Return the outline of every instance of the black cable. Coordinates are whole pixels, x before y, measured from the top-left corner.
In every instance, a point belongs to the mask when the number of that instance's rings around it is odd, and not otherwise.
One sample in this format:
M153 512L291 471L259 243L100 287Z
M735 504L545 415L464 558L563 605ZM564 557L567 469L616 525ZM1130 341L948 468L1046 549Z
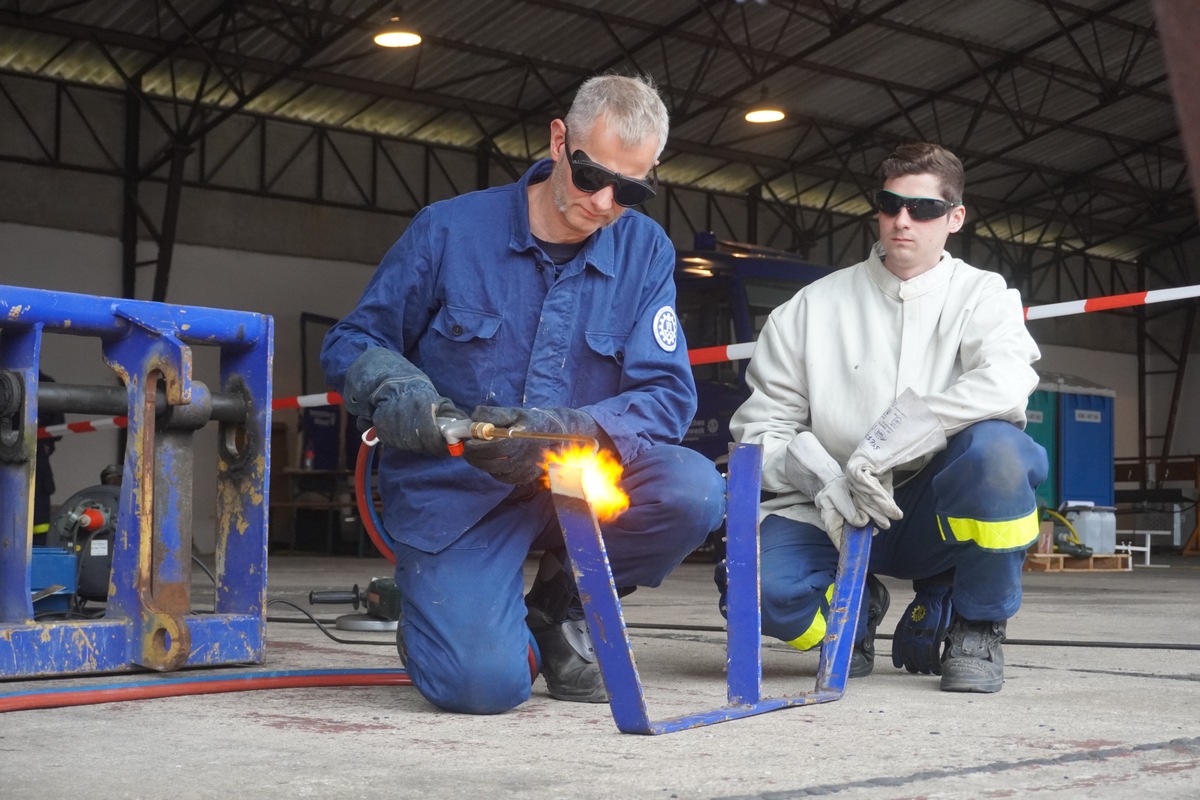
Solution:
M99 612L87 613L82 611L72 610L66 610L62 611L44 611L33 614L33 621L62 620L70 620L74 619L83 620L91 620L98 619L103 617L103 612Z
M1200 651L1200 644L1178 643L1159 643L1076 641L1029 639L1005 639L1004 644L1015 646L1069 647L1075 648L1167 650ZM267 606L277 603L288 605L301 612L308 619L300 619L277 617L267 617L266 621L273 623L301 623L312 622L328 637L338 643L392 646L392 642L383 642L342 639L332 635L323 624L336 624L336 620L320 620L296 604L286 600L279 599L268 601ZM628 629L726 633L727 629L723 626L640 623L625 623ZM192 560L199 565L215 584L216 580L212 573L193 555ZM892 640L894 636L886 634L876 634L876 640Z
M1026 646L1069 647L1127 649L1172 650L1200 651L1200 644L1176 643L1151 643L1043 640L1033 639L1004 639L1004 645ZM668 625L648 623L626 623L626 627L632 629L667 630L726 633L727 629L723 626L685 625ZM875 638L879 640L892 640L894 636L886 634L877 634Z
M192 562L201 568L201 569L210 579L215 586L217 584L217 580L213 574L201 560L197 556L193 555L192 558Z
M1180 650L1189 651L1200 651L1200 644L1176 643L1105 642L1095 641L1040 640L1035 639L1004 639L1003 644L1008 645L1027 646L1066 647L1110 649ZM876 635L877 639L892 639L892 635Z
M313 618L304 619L296 618L267 616L266 621L270 623L293 624L308 624L314 621ZM336 619L317 619L317 621L327 625L336 625Z
M333 641L344 644L360 645L395 646L394 641L374 641L342 639L332 634L324 625L329 624L336 624L336 620L320 620L295 603L282 599L277 599L266 602L268 607L277 603L292 607L304 615L306 619L285 618L268 616L265 621L273 623L311 623L316 625L320 631ZM217 581L214 575L200 559L193 554L192 560L212 581L215 586ZM200 612L193 610L193 613L213 613L209 611Z
M674 630L696 632L708 632L727 633L727 628L723 626L689 625L671 625L648 623L626 623L626 628L635 629Z
M281 604L289 606L303 614L311 621L329 638L336 642L344 644L363 645L370 645L395 647L395 641L385 641L351 640L339 638L331 633L316 617L312 615L299 605L290 601L281 599L277 599L268 601L267 605Z
M1028 639L1005 639L1004 644L1015 646L1072 647L1078 648L1200 651L1200 644L1076 641ZM320 620L298 605L290 601L279 599L267 601L268 606L278 603L290 606L304 615L306 619L267 617L265 621L273 623L313 623L328 637L337 643L392 646L392 642L384 642L342 639L332 634L325 628L325 624L336 624L336 620ZM633 629L724 633L728 630L722 626L639 623L626 623L626 628ZM215 575L194 555L192 559L216 585ZM891 640L893 636L886 634L876 634L876 640Z

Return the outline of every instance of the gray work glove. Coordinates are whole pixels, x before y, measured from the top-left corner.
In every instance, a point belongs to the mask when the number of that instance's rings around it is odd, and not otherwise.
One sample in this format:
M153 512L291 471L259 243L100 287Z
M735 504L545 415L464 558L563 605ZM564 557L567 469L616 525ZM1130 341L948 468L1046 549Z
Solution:
M927 454L944 448L947 441L942 423L920 397L911 388L905 390L873 425L867 435L848 459L845 472L855 501L881 529L889 529L891 520L900 520L904 515L893 498L892 469Z
M505 483L520 485L537 480L543 473L544 451L555 446L553 442L531 439L503 439L489 440L468 440L465 444L464 457L467 462ZM528 409L509 407L478 406L470 417L477 422L487 422L502 428L520 428L529 432L590 436L603 444L607 439L594 419L587 413L570 408Z
M847 522L856 527L866 526L869 517L857 506L849 488L848 481L839 466L810 431L803 431L788 444L785 454L784 470L785 478L796 488L812 497L822 517L823 526L834 545L840 550L844 535L844 527Z
M397 353L384 348L370 348L360 355L346 373L343 398L347 410L374 425L377 438L386 445L399 450L443 456L448 453L447 443L435 421L437 417L461 419L467 416L448 399L440 395L429 378L409 361Z

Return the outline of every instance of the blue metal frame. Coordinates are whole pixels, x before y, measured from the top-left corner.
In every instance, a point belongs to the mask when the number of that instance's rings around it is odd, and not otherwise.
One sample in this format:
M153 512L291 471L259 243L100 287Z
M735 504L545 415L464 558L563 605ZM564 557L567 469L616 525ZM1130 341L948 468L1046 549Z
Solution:
M10 678L256 663L264 661L267 564L267 478L269 474L273 340L273 319L261 314L0 286L0 369L13 371L24 385L19 421L0 442L0 677ZM30 570L39 359L44 332L99 337L105 361L123 381L128 393L128 435L118 517L113 541L112 578L103 619L35 622L31 602ZM210 421L210 389L192 378L192 346L219 347L221 392L243 397L248 411L244 422L218 422L216 585L214 614L193 614L190 605L192 514L193 435ZM167 396L170 411L156 422L155 395L160 386Z
M853 636L863 597L871 540L871 528L847 528L840 558L825 639L821 651L815 690L803 694L766 698L762 697L761 616L759 587L758 507L761 483L761 449L751 444L734 447L729 462L727 510L727 593L728 609L727 642L728 704L719 709L653 722L650 718L598 522L583 494L578 470L551 465L549 483L607 689L614 721L621 732L653 735L674 732L790 707L835 701L844 694L853 646Z

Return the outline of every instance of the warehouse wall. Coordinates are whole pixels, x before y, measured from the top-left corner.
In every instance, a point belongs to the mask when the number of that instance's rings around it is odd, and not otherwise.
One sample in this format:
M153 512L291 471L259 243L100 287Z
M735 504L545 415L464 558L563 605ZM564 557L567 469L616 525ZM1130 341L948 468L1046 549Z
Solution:
M1039 344L1043 358L1033 366L1040 371L1072 375L1115 391L1114 408L1114 452L1117 458L1137 456L1138 451L1138 416L1137 397L1138 375L1136 356L1085 350L1078 348Z
M353 307L375 264L276 255L182 244L177 246L167 302L251 311L275 316L274 396L285 397L303 393L300 379L299 318L302 311L337 318ZM116 297L120 292L120 242L108 236L0 222L0 283ZM1036 366L1042 370L1072 374L1115 390L1115 451L1118 456L1137 455L1137 365L1135 356L1042 344L1043 358ZM54 500L59 503L76 490L97 483L101 468L118 460L116 432L100 432L64 437L53 460L59 490ZM118 385L115 377L101 360L98 341L88 338L48 334L44 344L43 368L60 381ZM197 436L196 536L199 549L211 551L214 517L215 435ZM1200 434L1182 414L1174 448L1175 453L1200 453ZM195 348L196 378L217 384L216 353L205 348ZM1152 388L1151 407L1165 417L1170 388L1167 384ZM1190 398L1200 397L1200 379L1193 368L1182 407L1188 408ZM295 433L298 421L295 411L276 415ZM139 277L139 286L150 286L150 275ZM1162 419L1150 422L1161 429Z

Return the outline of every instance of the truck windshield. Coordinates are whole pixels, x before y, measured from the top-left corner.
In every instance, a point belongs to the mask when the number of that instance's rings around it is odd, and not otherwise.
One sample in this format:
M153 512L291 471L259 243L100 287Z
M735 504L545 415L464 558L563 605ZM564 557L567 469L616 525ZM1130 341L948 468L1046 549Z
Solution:
M807 282L759 278L746 278L736 281L729 277L682 280L678 282L677 308L689 348L701 348L755 340L774 309L791 298ZM696 382L738 384L744 362L724 362L693 366Z

